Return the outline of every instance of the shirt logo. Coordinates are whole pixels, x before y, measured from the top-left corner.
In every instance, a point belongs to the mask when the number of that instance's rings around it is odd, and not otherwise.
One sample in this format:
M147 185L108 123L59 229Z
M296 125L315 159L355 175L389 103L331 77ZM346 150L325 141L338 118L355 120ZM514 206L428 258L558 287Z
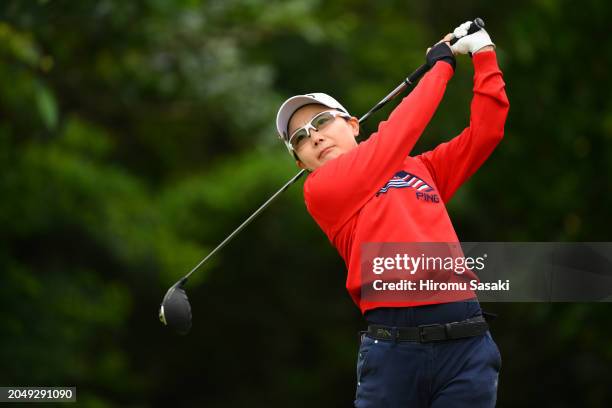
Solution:
M414 175L404 171L398 171L386 184L386 185L377 192L376 196L386 193L390 188L410 188L416 190L417 198L427 201L438 202L437 195L433 194L426 194L434 191L434 188L430 186L420 178Z

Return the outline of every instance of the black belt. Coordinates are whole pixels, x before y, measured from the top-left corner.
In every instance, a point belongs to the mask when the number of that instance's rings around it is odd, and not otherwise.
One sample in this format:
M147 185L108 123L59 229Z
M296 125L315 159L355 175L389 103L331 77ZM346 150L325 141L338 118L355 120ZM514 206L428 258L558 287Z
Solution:
M361 333L378 340L388 340L407 341L423 343L471 337L483 334L490 328L482 315L458 322L454 322L443 324L432 324L422 325L415 327L393 327L378 325L369 325L368 330Z

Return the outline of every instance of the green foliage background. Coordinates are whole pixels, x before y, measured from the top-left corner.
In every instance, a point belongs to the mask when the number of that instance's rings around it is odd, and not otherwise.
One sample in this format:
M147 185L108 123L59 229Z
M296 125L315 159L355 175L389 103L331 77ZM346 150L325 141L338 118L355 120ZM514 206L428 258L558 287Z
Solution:
M0 1L0 385L75 385L81 406L351 407L360 315L344 290L345 266L304 208L300 185L292 188L189 281L195 327L188 337L177 337L157 323L156 310L164 292L297 170L273 130L276 110L286 96L321 90L335 96L357 115L364 113L423 61L425 49L466 19L482 16L496 45L511 105L504 141L478 174L462 188L448 207L461 241L609 241L612 158L611 47L607 44L611 5L604 0L564 1L465 2L273 0ZM486 307L501 314L492 331L504 356L498 406L607 407L611 398L609 376L612 360L608 304L493 304ZM416 149L422 152L457 134L467 124L473 73L469 59L461 56L447 95ZM367 134L390 112L390 107L378 113L362 131Z

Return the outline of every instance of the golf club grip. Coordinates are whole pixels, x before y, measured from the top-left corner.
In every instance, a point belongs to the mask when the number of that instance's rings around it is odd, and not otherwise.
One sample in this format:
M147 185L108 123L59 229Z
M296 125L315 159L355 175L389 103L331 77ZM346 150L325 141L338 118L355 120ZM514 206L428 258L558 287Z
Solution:
M472 21L472 22L467 32L466 36L474 33L484 28L485 24L482 18L477 18ZM453 36L453 39L451 39L450 44L452 45L456 43L459 39L464 37L462 37L458 38Z
M406 81L408 84L412 84L421 78L430 68L427 64L423 64L418 68L408 77L407 77Z

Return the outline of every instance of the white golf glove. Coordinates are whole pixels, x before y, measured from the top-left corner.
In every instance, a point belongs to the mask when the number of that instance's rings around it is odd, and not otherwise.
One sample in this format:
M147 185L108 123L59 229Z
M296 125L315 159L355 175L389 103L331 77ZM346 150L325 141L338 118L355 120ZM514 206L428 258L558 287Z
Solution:
M476 32L469 35L467 33L472 22L469 21L462 24L455 29L453 33L456 38L460 38L456 43L451 46L451 48L455 54L465 54L469 53L472 54L484 47L490 45L495 47L488 34L483 28Z

